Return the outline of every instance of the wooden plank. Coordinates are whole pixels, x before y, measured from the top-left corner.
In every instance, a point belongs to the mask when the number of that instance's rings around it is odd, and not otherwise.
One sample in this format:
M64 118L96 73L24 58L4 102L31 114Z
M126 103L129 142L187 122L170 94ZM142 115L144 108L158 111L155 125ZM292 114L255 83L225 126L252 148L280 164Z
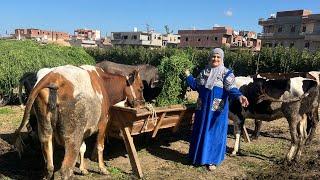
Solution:
M132 136L130 134L129 128L127 127L122 127L121 129L123 140L124 140L126 149L129 156L131 166L132 166L133 171L138 178L142 178L143 176L143 175L140 163L133 140Z
M178 129L181 123L183 116L186 112L186 110L185 110L181 112L179 116L179 118L174 128L173 129L174 134L176 132L177 132Z
M244 124L243 129L242 133L243 131L244 140L245 142L250 143L251 141L250 142L250 137L249 136L246 128Z
M162 122L166 114L166 112L165 112L161 114L161 116L157 122L156 126L153 132L152 137L153 139L155 137L158 131L162 124Z

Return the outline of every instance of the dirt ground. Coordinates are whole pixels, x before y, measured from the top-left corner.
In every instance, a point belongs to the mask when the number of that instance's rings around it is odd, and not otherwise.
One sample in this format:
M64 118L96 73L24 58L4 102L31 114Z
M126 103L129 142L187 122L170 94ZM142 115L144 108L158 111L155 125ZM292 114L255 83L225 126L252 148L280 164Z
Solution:
M232 150L234 139L232 132L232 127L230 124L228 139L228 152L225 160L222 165L212 172L207 171L206 167L193 167L188 161L187 155L189 146L188 140L191 133L190 128L186 127L173 134L170 129L164 130L160 130L156 138L152 139L149 133L142 134L134 137L134 141L136 146L144 175L143 179L252 179L320 179L319 136L320 132L318 128L315 138L310 146L306 147L300 162L290 164L284 161L285 156L289 148L290 142L290 137L287 123L285 119L282 119L263 124L261 135L259 139L249 143L241 142L241 155L236 157L231 157L229 154ZM0 108L0 179L41 179L44 163L39 146L31 144L24 132L25 142L28 146L25 153L20 160L11 143L12 134L20 123L23 111L19 106L7 106ZM86 176L79 175L78 163L75 169L75 174L74 179L137 179L133 174L123 141L116 139L110 139L106 142L105 155L105 162L111 175L104 176L97 173L98 169L97 163L88 159L91 147L89 142L88 148L86 163L90 173ZM246 124L249 134L253 131L253 120L247 120ZM61 158L61 151L57 147L55 157L56 164ZM59 167L58 163L55 167Z

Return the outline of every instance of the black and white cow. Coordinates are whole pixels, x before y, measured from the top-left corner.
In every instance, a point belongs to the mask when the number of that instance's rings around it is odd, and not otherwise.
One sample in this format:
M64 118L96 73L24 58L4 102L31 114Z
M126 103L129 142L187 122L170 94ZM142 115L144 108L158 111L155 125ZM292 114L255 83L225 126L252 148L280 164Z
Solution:
M261 78L241 77L236 77L236 85L240 87L240 91L248 98L249 106L244 109L237 100L230 103L229 118L235 122L236 138L234 149L231 155L236 155L239 149L239 141L241 130L244 124L245 118L259 119L265 121L270 121L285 117L287 120L289 125L291 137L291 148L287 155L287 158L290 162L294 157L297 161L299 159L306 141L310 141L314 135L316 126L318 122L318 109L319 105L318 101L319 95L319 90L317 81L306 78L296 77L288 79L274 80L269 80ZM311 125L307 133L307 115Z
M282 73L261 73L254 75L253 75L250 77L256 78L261 77L259 78L272 79L289 79L295 77L302 77L312 79L317 81L319 85L319 79L320 71L311 71L309 72L300 72ZM255 120L255 126L254 131L251 137L253 139L258 139L262 125L262 123L263 121L256 119ZM310 127L310 122L308 125L308 130ZM309 116L308 117L309 119Z

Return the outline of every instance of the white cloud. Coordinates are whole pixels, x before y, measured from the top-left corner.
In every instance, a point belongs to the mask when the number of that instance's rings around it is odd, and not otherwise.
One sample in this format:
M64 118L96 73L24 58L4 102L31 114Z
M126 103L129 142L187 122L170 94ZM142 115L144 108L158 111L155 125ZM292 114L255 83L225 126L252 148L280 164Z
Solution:
M230 9L228 9L225 13L226 16L231 17L233 14L232 10Z

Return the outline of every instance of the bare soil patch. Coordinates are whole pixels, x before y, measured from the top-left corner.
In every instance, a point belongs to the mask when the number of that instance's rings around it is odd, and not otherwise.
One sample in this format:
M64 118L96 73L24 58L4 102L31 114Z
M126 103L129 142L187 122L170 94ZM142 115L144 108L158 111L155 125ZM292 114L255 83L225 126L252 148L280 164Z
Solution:
M144 175L144 179L319 179L320 175L319 138L319 128L311 146L307 146L300 163L286 163L284 159L290 144L290 136L285 118L268 123L264 122L260 138L250 143L241 142L241 156L231 157L227 154L224 163L218 167L216 171L210 172L204 167L197 167L190 165L187 156L189 145L189 140L191 133L190 127L185 127L173 134L170 129L164 130L160 130L156 138L152 139L149 133L134 136L134 140L138 153ZM29 146L26 152L20 160L12 145L11 139L14 131L19 125L22 117L23 109L17 106L8 106L0 108L0 179L41 179L44 164L39 145L33 144L27 137L27 133L23 133L25 142ZM110 175L106 176L98 174L98 167L97 163L92 161L88 158L92 149L93 139L88 140L88 148L86 163L90 173L86 176L79 175L79 171L76 167L74 179L136 179L132 172L128 157L122 140L114 139L110 139L106 142L105 155L105 159ZM234 140L232 133L232 127L230 124L228 139L228 152L232 151ZM54 156L57 163L64 151L57 148ZM248 120L246 124L249 134L253 131L253 120ZM56 168L60 165L56 163Z

